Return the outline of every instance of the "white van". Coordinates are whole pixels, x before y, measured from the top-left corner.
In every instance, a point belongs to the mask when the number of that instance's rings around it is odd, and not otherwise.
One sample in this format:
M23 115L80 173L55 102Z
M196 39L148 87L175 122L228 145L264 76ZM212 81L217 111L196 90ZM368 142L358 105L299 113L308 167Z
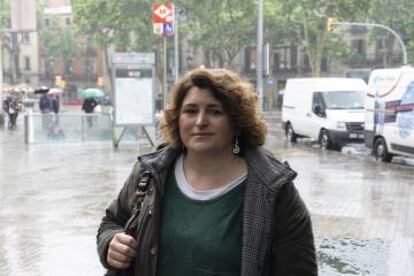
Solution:
M365 113L364 115L365 98L368 91L368 86L362 79L350 78L299 78L297 79L288 79L285 90L282 111L282 122L288 141L295 142L298 137L309 137L318 141L323 149L340 149L342 145L351 142L364 142L364 125Z
M368 95L366 101L365 142L366 146L373 148L373 153L376 158L385 162L391 162L393 155L398 155L414 157L414 68L406 66L405 67L393 69L380 69L372 71L369 80L370 93Z

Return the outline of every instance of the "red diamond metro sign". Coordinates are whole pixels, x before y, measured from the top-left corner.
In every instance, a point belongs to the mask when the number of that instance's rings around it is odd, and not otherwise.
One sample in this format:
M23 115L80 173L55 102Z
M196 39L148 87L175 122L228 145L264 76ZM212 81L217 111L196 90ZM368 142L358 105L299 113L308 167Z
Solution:
M153 4L152 7L152 20L153 24L154 34L163 35L172 35L174 32L174 4L169 3L165 3L163 4Z

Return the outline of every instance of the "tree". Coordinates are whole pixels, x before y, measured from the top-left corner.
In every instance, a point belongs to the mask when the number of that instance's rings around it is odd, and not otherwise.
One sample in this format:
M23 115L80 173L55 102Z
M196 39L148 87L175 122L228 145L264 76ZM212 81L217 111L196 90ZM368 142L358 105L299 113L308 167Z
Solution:
M189 36L190 42L193 47L200 49L205 49L206 66L212 66L214 62L221 67L227 66L232 67L234 59L240 50L255 43L257 20L256 16L257 12L257 5L256 1L250 0L217 0L205 1L190 0L186 1L182 1L188 12L188 23L193 27Z
M2 46L8 53L10 66L10 83L17 83L21 81L21 74L19 58L20 56L20 47L21 43L22 35L15 32L1 32L1 36ZM10 0L0 0L1 16L1 20L0 24L2 29L11 30L11 17ZM4 66L2 66L2 67L4 71Z
M337 0L333 1L315 0L303 0L299 2L290 0L284 2L284 9L289 21L296 28L297 41L301 41L305 49L311 70L314 77L320 76L321 72L321 64L324 57L328 58L335 51L328 51L328 46L331 42L331 46L337 45L336 51L343 50L338 43L338 39L334 35L326 33L326 21L328 17L334 17L340 21L345 18L349 21L361 20L364 15L364 11L368 10L370 1L347 0L343 1Z
M396 31L407 45L408 57L409 61L414 61L414 13L412 12L414 9L414 2L410 0L372 0L369 12L369 20L372 22L385 25ZM394 63L401 64L402 57L396 57L393 49L396 39L394 35L387 31L381 29L375 28L371 37L375 41L381 40L384 51L383 52L383 66L387 67Z
M109 47L114 46L115 51L142 51L144 52L153 51L158 39L152 33L151 10L151 1L133 0L72 0L72 4L74 16L74 22L82 32L94 38L104 51L104 55L107 71L107 75L111 76L111 71L109 57ZM108 79L112 81L110 77Z
M45 59L50 61L53 60L55 65L60 61L69 73L72 65L72 62L78 52L80 48L77 42L76 33L75 29L71 26L64 26L57 16L52 16L47 19L49 19L49 24L47 27L44 20L39 20L38 24L39 28L39 34L42 41L43 50L42 53Z

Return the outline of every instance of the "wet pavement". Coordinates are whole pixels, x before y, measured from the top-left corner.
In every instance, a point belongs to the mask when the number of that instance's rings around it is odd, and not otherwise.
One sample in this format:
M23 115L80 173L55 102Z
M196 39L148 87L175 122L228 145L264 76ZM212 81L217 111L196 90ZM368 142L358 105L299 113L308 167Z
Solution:
M152 150L144 140L141 144L121 144L116 151L110 142L75 144L24 145L22 122L16 131L0 130L0 275L61 275L104 275L96 251L96 231L105 206L117 193L131 169L137 155ZM295 182L312 215L317 246L320 275L366 275L403 276L414 275L414 167L401 163L383 164L375 161L365 154L348 154L349 149L344 152L324 152L310 143L304 142L291 146L285 143L280 131L275 128L266 146L281 160L287 160L299 175Z

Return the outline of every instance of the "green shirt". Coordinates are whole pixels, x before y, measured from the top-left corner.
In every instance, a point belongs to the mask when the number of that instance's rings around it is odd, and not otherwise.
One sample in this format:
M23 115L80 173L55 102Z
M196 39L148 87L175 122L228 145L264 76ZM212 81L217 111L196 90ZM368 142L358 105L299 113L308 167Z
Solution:
M211 200L202 201L189 199L179 189L173 172L170 172L162 204L162 210L159 259L158 264L158 276L232 276L240 275L242 236L243 202L245 184L242 183L227 193Z

